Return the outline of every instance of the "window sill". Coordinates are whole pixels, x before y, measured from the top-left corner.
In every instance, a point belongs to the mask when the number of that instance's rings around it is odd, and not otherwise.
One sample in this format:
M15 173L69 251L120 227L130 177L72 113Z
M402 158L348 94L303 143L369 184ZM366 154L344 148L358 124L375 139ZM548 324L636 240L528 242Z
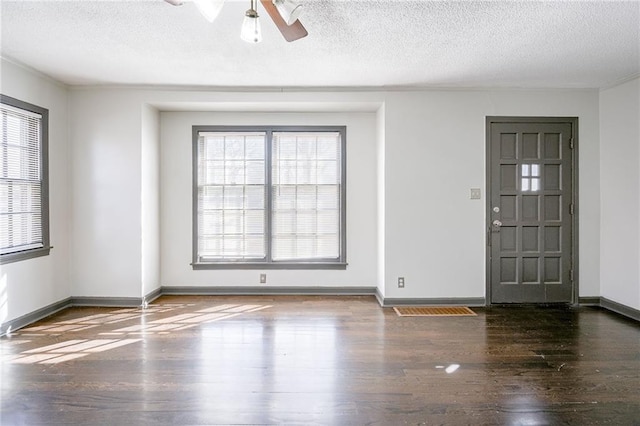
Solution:
M4 254L0 256L0 264L5 264L12 263L25 260L49 255L51 247L40 248L27 250L16 252Z
M222 269L227 270L247 270L251 269L270 270L346 270L348 263L328 262L287 263L286 262L262 263L225 262L200 262L191 264L193 270L218 270Z

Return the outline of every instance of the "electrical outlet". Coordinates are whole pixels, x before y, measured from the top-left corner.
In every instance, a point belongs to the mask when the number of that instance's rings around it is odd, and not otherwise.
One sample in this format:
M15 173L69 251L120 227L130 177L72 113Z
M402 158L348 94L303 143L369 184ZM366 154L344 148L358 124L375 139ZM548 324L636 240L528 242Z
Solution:
M471 188L470 191L470 199L481 199L481 189L479 188Z
M261 284L265 284L267 281L267 277L265 273L261 273L263 274L260 274L260 282Z
M405 281L404 277L399 277L398 280L398 287L400 288L404 288L405 286Z

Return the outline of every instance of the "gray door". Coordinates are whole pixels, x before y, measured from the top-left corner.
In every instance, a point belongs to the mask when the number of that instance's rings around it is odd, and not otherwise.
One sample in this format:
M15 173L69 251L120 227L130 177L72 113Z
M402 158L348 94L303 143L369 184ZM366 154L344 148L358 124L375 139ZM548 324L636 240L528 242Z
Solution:
M573 131L576 119L547 119L487 118L488 153L488 198L489 287L490 303L556 303L573 301L573 243L572 216L574 212L572 160L575 137Z

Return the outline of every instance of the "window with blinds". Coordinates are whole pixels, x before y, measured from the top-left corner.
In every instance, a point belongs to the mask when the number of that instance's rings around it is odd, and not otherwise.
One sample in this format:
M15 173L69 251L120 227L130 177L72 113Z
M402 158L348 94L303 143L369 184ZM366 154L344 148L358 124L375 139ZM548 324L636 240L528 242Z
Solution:
M6 263L49 254L48 217L47 154L48 110L2 95L0 101L0 263Z
M243 267L247 266L264 267L345 267L345 217L345 127L259 128L225 128L194 125L194 268Z
M258 132L201 132L198 138L198 155L197 216L198 230L197 239L198 261L226 261L265 260L266 256L265 221L266 217L265 188L265 134Z

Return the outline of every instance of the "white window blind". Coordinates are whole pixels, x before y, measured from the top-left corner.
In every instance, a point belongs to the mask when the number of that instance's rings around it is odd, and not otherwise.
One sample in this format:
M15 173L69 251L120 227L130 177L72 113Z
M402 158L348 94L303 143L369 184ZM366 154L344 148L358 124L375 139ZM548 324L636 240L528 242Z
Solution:
M199 172L198 177L198 261L215 260L235 261L240 260L258 260L266 258L265 221L265 133L200 133L198 143Z
M273 219L272 256L274 261L295 260L338 259L340 255L340 227L341 159L340 132L306 133L274 132L272 147L272 175Z
M43 222L43 200L42 145L42 116L38 114L2 103L0 103L0 129L1 133L0 150L0 255L44 247Z
M345 129L341 127L296 129L271 127L246 129L240 128L217 128L209 126L194 126L194 141L196 145L194 163L194 180L196 184L194 203L194 267L219 264L252 264L273 266L289 264L346 265L345 248L344 139Z

